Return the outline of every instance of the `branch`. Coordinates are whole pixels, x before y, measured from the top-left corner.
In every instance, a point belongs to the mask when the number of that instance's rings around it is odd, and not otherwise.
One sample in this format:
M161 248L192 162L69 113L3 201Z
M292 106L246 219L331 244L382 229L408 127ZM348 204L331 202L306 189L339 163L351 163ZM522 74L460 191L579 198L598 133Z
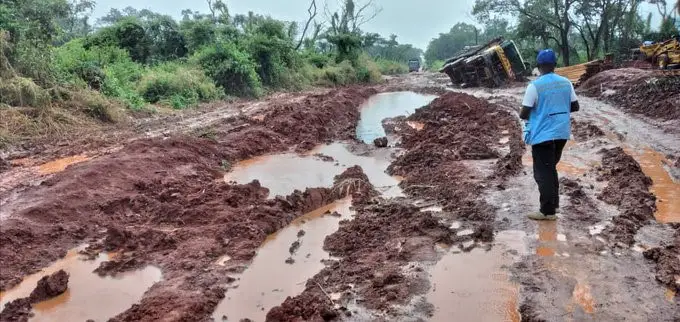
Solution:
M304 40L309 27L311 23L317 15L317 9L316 0L312 0L309 8L308 11L310 17L306 23L303 31L299 41L295 49L298 50L301 46Z

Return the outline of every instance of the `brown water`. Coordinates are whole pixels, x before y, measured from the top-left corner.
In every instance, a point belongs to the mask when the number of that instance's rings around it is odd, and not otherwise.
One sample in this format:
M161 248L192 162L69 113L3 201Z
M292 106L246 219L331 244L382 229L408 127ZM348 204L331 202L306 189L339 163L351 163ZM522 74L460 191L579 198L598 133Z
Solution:
M361 107L361 119L357 127L357 137L365 143L372 144L375 139L386 136L386 134L382 125L382 120L389 118L413 114L415 110L428 104L438 96L432 95L425 95L412 92L393 92L379 94L372 97Z
M132 305L138 302L149 287L161 280L162 276L160 269L150 266L137 271L120 274L115 277L101 277L92 271L103 262L109 260L110 254L102 254L96 260L84 261L78 253L82 248L69 251L65 257L36 274L28 276L16 287L0 294L0 307L4 307L6 303L19 298L28 297L37 284L38 280L61 269L70 274L67 291L59 296L49 300L35 304L32 309L35 315L30 321L84 321L88 319L99 321L104 321L126 310Z
M497 234L496 241L497 245L489 252L475 247L470 253L455 254L451 253L444 256L434 267L431 272L432 289L426 299L435 306L435 311L431 321L520 321L519 306L519 285L511 282L509 273L504 266L513 263L513 258L506 252L508 248L513 249L521 254L525 254L524 232L518 231L504 231Z
M393 177L385 173L391 161L390 149L383 149L372 152L372 156L359 156L351 153L345 144L338 143L320 146L306 155L299 155L291 153L262 156L240 162L225 177L225 181L235 181L239 183L247 183L258 179L262 185L270 189L270 198L279 195L287 195L296 190L304 190L309 187L332 187L335 176L340 174L350 167L357 165L361 166L371 183L388 197L395 197L403 195L401 191L397 186L401 180L397 177ZM320 153L333 157L336 162L325 162L313 155Z
M215 320L221 321L223 314L227 316L231 322L247 318L257 321L264 321L267 312L272 308L280 304L289 296L295 296L304 290L306 281L325 267L321 260L330 258L328 253L323 250L323 243L326 236L331 234L338 229L340 220L351 218L351 199L344 199L309 213L297 219L289 226L274 234L270 235L259 250L251 265L247 269L239 278L238 287L227 291L225 299L219 304L213 316ZM297 241L301 244L292 256L289 251L291 244ZM327 212L338 212L342 217L333 217ZM294 263L290 264L285 263L288 258L293 258ZM303 230L305 235L299 236Z
M46 163L39 166L39 172L42 174L51 174L63 171L70 165L86 161L90 159L89 157L82 155L72 156L63 158Z
M664 168L664 164L669 163L666 157L662 154L649 148L638 151L629 148L625 151L637 160L645 174L653 179L653 184L650 190L657 196L657 211L655 215L656 219L660 222L667 223L680 223L680 183L674 181L668 171Z

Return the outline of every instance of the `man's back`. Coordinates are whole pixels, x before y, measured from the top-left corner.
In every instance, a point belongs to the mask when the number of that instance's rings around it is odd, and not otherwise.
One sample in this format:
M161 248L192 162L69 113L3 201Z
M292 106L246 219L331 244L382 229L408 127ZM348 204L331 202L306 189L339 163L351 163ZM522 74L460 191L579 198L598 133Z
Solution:
M532 107L528 123L525 130L525 140L528 144L532 145L552 140L568 140L570 137L570 117L571 103L576 101L576 97L573 86L569 80L554 73L549 73L540 77L528 86L524 101L522 106Z

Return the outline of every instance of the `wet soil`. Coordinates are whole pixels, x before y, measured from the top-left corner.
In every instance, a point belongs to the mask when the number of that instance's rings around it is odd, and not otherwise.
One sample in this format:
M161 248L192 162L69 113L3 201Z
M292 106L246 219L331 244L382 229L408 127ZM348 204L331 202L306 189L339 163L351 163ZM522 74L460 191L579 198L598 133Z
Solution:
M620 147L602 151L602 165L598 179L609 183L598 197L609 204L616 205L622 213L613 219L613 225L606 229L605 233L613 240L629 245L633 245L635 235L639 229L654 220L654 214L656 210L656 197L648 190L653 182L642 170L638 162Z
M680 73L630 68L622 68L601 72L584 83L580 88L580 93L610 101L623 107L626 111L647 116L651 118L665 120L680 120Z
M137 139L109 153L86 153L87 158L23 186L13 171L46 163L39 156L9 170L11 178L0 192L0 288L5 291L83 242L90 245L82 254L96 259L110 251L117 255L95 264L96 272L106 279L153 265L162 270L162 279L125 307L105 315L114 321L199 320L245 318L271 321L378 320L447 320L452 316L513 321L672 320L680 314L680 304L667 290L677 287L678 265L677 227L653 221L662 212L673 212L669 183L657 180L664 169L672 169L674 158L654 158L655 171L650 173L642 146L670 155L680 155L677 139L656 124L630 117L601 102L582 97L582 112L575 114L574 140L567 148L560 168L562 200L561 219L556 223L532 223L523 216L537 207L538 198L516 113L522 93L520 86L495 90L475 89L463 94L442 87L448 80L421 72L377 87L338 89L238 105L239 114L220 109L178 124L180 131L191 135L177 135L157 124L149 126L151 139ZM364 101L379 91L394 90L441 94L440 98L409 115L370 123L386 133L392 148L381 149L356 142ZM353 216L330 209L317 216L310 214L350 195ZM309 159L316 161L299 184L274 179L297 171ZM267 282L267 267L285 267L285 278ZM32 313L20 300L8 306L18 318ZM242 317L231 309L221 310L222 305L244 307ZM256 173L239 176L259 163L263 166ZM277 171L275 166L287 163L297 167ZM391 188L400 181L403 192ZM345 141L341 152L337 147L336 141ZM75 286L78 274L69 273Z
M330 202L340 195L331 189L311 189L275 199L267 199L268 191L257 182L245 184L226 184L220 180L224 166L255 155L293 148L304 151L324 141L353 138L359 115L358 106L375 91L371 89L350 88L305 98L302 103L283 104L266 112L264 121L236 120L250 125L236 130L216 130L213 139L180 136L135 141L116 153L74 165L22 193L22 197L2 206L7 215L0 228L0 289L5 290L15 285L26 275L65 255L67 250L83 242L91 242L89 252L93 254L106 250L126 251L119 258L102 264L98 270L99 274L113 274L153 264L162 268L165 279L148 291L141 302L116 318L120 320L156 320L165 317L208 317L224 294L223 284L230 280L228 269L213 265L218 258L227 254L236 260L248 261L268 235L285 226L300 215Z

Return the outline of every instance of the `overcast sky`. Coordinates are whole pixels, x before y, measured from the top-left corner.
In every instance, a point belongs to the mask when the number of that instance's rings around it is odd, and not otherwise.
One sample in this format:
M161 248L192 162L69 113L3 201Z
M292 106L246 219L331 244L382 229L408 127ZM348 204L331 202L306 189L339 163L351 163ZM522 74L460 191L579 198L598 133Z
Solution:
M439 33L446 32L457 22L474 22L470 14L474 0L375 0L382 10L378 17L364 26L363 30L379 33L385 37L391 34L397 34L399 43L409 43L424 50L431 39L437 37ZM231 13L246 13L250 11L261 14L270 15L277 19L302 22L306 19L309 0L226 0ZM207 12L207 5L205 0L97 0L97 6L94 13L94 17L100 17L104 15L112 8L123 8L129 6L139 9L148 9L173 16L179 18L183 9ZM641 11L657 13L656 8L645 6ZM657 16L653 25L657 27L659 18ZM324 0L335 4L336 0ZM317 4L325 1L317 0Z

